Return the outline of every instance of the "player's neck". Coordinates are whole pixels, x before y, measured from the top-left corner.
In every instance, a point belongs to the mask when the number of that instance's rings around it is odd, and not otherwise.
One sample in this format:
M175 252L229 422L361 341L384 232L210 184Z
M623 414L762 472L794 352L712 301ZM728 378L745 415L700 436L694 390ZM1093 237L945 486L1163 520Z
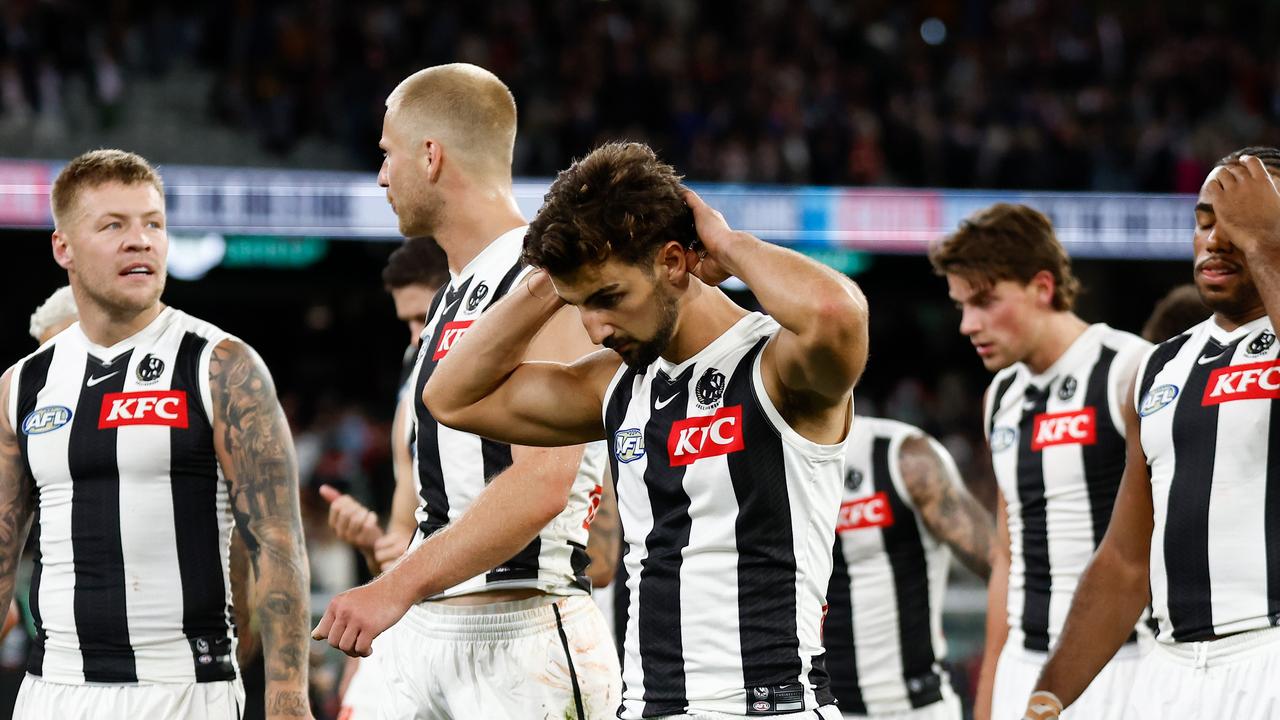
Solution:
M110 347L140 332L156 319L166 306L158 301L148 308L139 312L124 312L102 307L93 302L80 302L78 297L81 331L93 344L105 347Z
M450 270L458 274L477 256L496 239L508 231L528 224L520 212L514 197L509 189L492 189L487 192L477 191L477 195L449 207L443 222L435 234L436 241L446 253Z
M682 304L681 314L671 341L662 355L665 360L677 364L681 363L700 352L726 332L748 312L734 303L721 290L697 282L695 287L691 287Z
M1050 369L1082 334L1089 328L1088 324L1071 312L1056 312L1049 315L1040 334L1040 341L1024 361L1033 373L1039 375Z
M1240 327L1261 317L1266 315L1266 308L1259 303L1257 307L1245 312L1229 314L1221 311L1215 311L1213 317L1215 324L1222 329L1229 332L1233 331Z

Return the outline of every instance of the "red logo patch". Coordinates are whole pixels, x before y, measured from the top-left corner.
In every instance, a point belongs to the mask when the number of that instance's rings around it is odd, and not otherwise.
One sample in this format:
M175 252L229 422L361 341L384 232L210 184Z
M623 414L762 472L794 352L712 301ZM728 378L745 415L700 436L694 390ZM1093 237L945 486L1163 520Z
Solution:
M1232 366L1215 370L1209 375L1202 401L1203 407L1231 401L1253 399L1280 399L1280 361L1273 360L1256 363Z
M587 514L582 526L584 530L589 530L591 524L594 520L602 500L603 486L597 483L589 493Z
M891 507L886 492L882 491L865 498L843 502L840 507L836 528L836 532L843 532L876 527L887 527L893 525L894 519Z
M100 412L98 429L106 429L138 425L151 426L164 426L184 429L188 427L187 393L180 391L152 391L121 393L109 393L104 396Z
M474 321L469 320L467 321L454 321L445 324L441 330L439 340L433 355L433 361L437 361L446 356L449 351L456 342L462 338L468 328Z
M1037 451L1049 446L1062 445L1092 445L1096 443L1096 412L1094 407L1086 407L1081 410L1050 414L1044 413L1036 415L1033 422L1034 434L1030 448Z
M684 419L673 423L668 440L668 455L671 467L688 465L702 458L723 455L742 450L744 446L741 405L720 408L714 415Z

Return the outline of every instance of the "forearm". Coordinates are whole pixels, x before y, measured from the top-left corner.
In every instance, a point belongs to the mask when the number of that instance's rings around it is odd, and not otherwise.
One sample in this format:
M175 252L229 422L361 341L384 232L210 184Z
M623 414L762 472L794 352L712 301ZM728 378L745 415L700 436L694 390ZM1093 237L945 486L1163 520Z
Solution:
M1008 636L1007 597L1009 558L1005 553L997 553L992 564L991 576L988 588L984 651L975 700L975 720L986 720L990 718L992 696L996 666Z
M831 322L832 318L844 318L852 314L865 329L867 301L857 285L835 270L786 248L762 241L746 233L737 233L735 242L728 246L721 263L728 272L742 280L751 290L763 309L783 327L801 337L826 335L843 324Z
M527 282L516 288L504 299L486 312L483 318L468 329L466 337L455 345L436 367L424 392L430 410L438 416L461 411L489 396L525 359L537 333L564 305L549 282L540 276L534 276L535 282Z
M1249 272L1258 290L1273 328L1280 328L1280 252L1268 248L1254 251L1246 260L1249 265Z
M309 638L309 568L301 534L290 527L259 528L257 533L261 539L254 558L257 575L254 596L255 615L262 640L267 688L266 709L269 716L306 716L309 707L307 703Z
M1086 569L1076 590L1062 634L1043 670L1035 689L1052 691L1067 707L1081 695L1092 680L1128 639L1148 600L1148 577L1146 568L1127 562L1118 554L1109 552L1104 543Z

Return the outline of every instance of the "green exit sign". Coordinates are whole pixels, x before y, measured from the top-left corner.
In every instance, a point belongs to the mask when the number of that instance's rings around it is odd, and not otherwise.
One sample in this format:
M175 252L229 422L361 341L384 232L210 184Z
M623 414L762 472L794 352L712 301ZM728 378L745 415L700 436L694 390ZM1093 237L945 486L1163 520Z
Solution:
M229 235L225 237L226 245L222 266L237 268L257 267L274 268L304 268L312 265L326 256L328 249L328 240L316 237L290 237L267 235Z
M812 246L799 246L795 249L803 254L844 274L851 276L855 276L869 269L873 261L873 256L865 252L840 248Z

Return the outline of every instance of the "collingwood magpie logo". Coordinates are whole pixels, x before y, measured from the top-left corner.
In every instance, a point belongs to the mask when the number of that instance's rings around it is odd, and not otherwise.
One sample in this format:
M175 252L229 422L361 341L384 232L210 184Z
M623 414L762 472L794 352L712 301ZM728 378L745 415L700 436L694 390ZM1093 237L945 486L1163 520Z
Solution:
M1276 335L1270 331L1264 329L1259 335L1250 342L1246 349L1246 354L1250 356L1256 356L1264 353L1271 348L1276 339Z
M471 293L467 300L466 307L467 311L471 312L476 310L489 293L489 288L484 282L480 282Z
M864 474L862 470L855 468L849 468L846 473L844 483L846 489L852 491L857 491L864 479Z
M147 384L155 382L162 376L165 368L165 364L160 358L148 353L137 366L136 377L139 383Z
M1070 399L1075 393L1078 385L1077 380L1071 376L1067 376L1063 380L1058 389L1057 395L1059 400L1065 401Z
M726 381L725 375L714 368L708 368L700 378L695 388L695 395L699 404L706 406L712 405L721 399L725 391Z

